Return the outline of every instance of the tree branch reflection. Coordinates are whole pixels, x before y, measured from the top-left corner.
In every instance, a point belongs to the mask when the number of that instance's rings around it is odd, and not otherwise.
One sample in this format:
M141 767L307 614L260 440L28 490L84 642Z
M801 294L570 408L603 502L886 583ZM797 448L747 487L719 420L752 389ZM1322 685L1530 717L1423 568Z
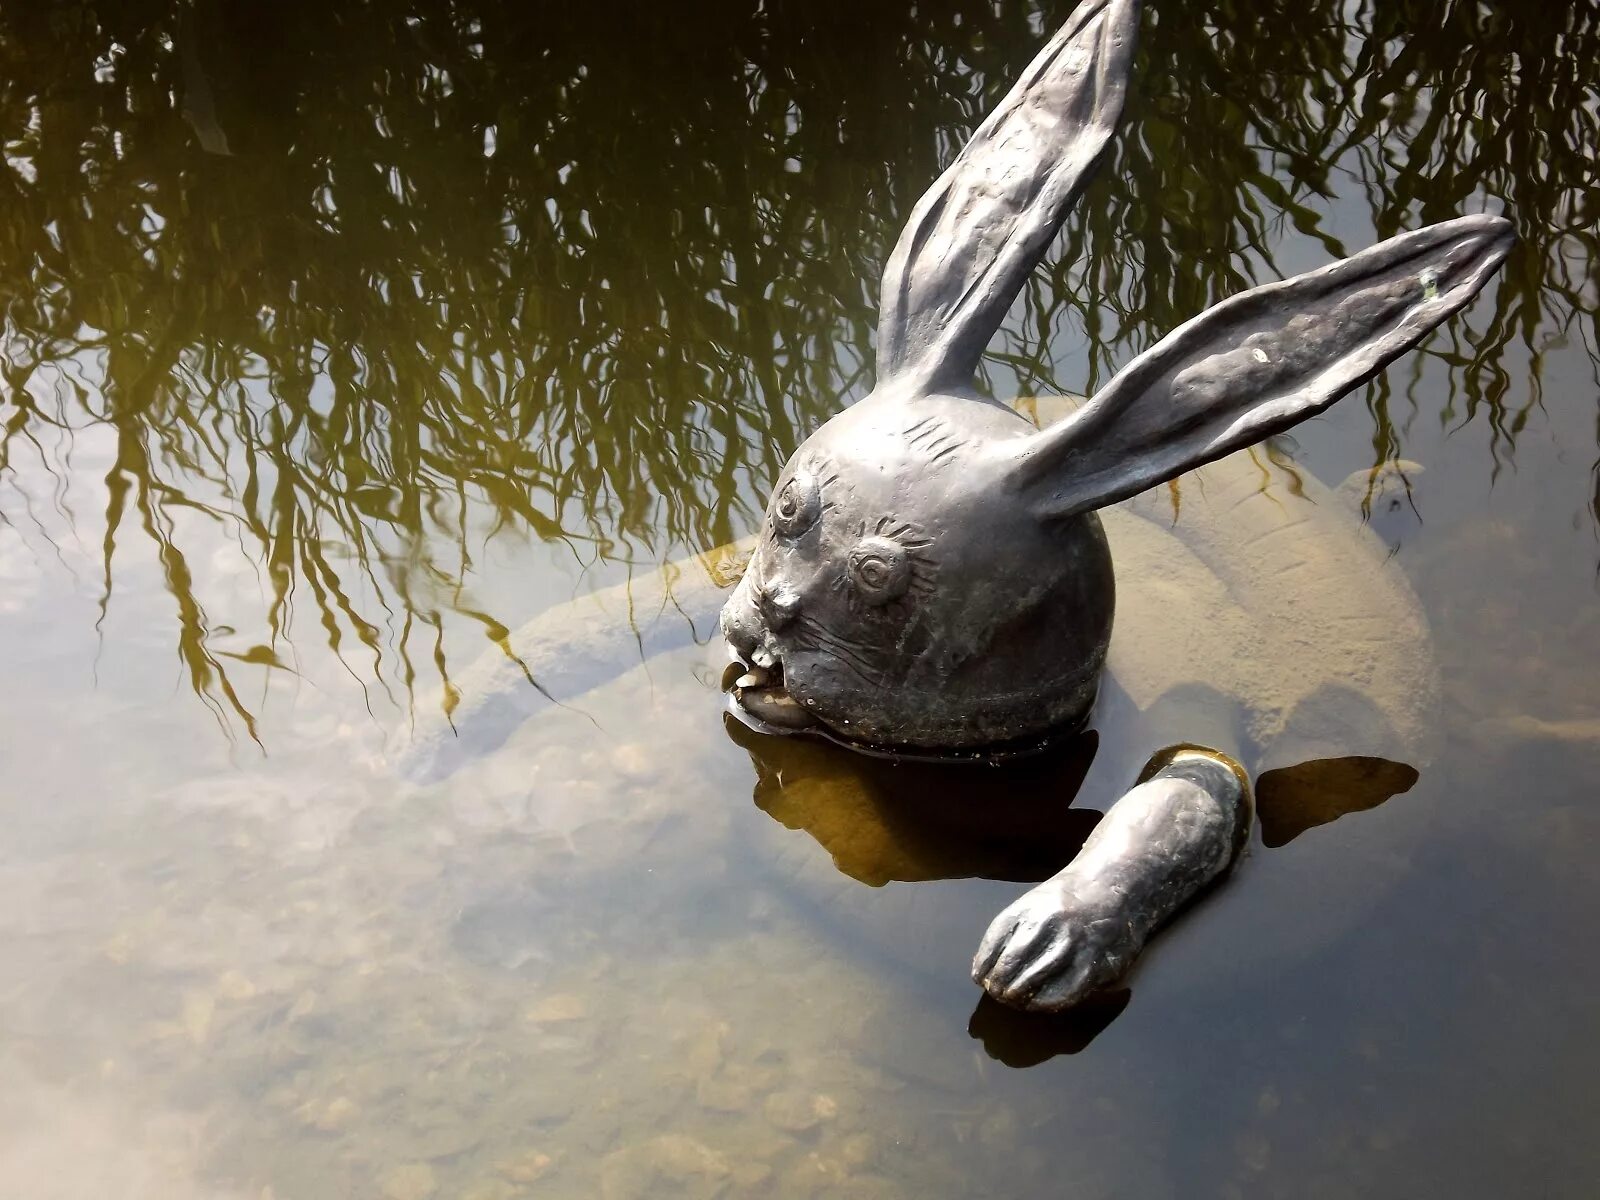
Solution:
M915 7L711 0L629 12L626 30L605 10L537 11L492 0L391 8L101 1L12 7L0 16L0 302L3 306L0 517L33 504L40 470L62 510L74 439L108 434L115 449L96 488L104 613L112 603L120 560L139 539L155 547L188 682L224 725L257 733L229 669L277 663L307 621L367 692L406 705L430 671L450 703L447 623L505 631L464 592L492 538L566 544L580 561L654 562L728 540L755 521L761 496L802 434L869 386L878 268L911 203L1070 5L944 1ZM1487 423L1499 470L1540 398L1541 352L1551 329L1596 348L1594 159L1600 140L1590 66L1600 54L1600 18L1589 4L1501 8L1460 0L1275 0L1246 7L1153 2L1125 130L1050 268L1033 280L986 365L997 391L1082 391L1209 302L1295 268L1274 261L1287 235L1344 254L1327 218L1330 195L1364 195L1374 237L1504 200L1522 239L1479 330L1455 325L1431 344L1450 376L1445 424ZM219 648L205 571L191 557L192 521L223 531L261 578L267 601L250 652ZM1400 455L1405 423L1425 408L1409 366L1368 390L1375 463ZM1057 379L1055 356L1083 328L1090 379ZM1600 465L1586 506L1600 523Z

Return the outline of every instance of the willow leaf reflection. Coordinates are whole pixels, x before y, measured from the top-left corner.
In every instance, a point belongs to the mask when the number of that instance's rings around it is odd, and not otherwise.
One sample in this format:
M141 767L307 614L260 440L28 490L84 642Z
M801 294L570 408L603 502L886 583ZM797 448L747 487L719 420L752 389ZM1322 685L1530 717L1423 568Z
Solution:
M65 477L67 460L43 445L110 430L117 451L97 491L105 605L133 538L155 545L175 611L175 646L194 690L227 722L254 729L226 668L271 669L238 653L288 654L295 636L323 640L370 693L406 704L421 686L451 705L449 632L466 628L496 640L510 614L489 615L469 594L488 540L531 538L568 547L580 561L652 562L725 541L750 525L766 489L800 436L869 385L878 268L913 201L1071 5L944 0L913 8L786 0L759 6L712 0L614 14L589 5L539 11L493 0L378 7L100 1L0 10L0 302L4 307L0 500L29 506L39 465ZM1588 67L1600 51L1600 20L1589 4L1500 8L1454 0L1153 3L1123 137L1068 228L1053 266L1033 280L987 365L998 391L1081 391L1205 304L1282 272L1273 257L1287 230L1339 255L1326 200L1356 185L1376 236L1504 199L1525 247L1500 280L1486 328L1453 328L1431 343L1452 376L1445 422L1488 422L1502 463L1539 395L1539 327L1573 332L1594 348L1596 106ZM263 581L262 615L216 612L192 539L195 528L223 529ZM1380 379L1368 394L1375 462L1395 457L1420 404L1414 372ZM1085 330L1090 379L1056 379L1063 333Z

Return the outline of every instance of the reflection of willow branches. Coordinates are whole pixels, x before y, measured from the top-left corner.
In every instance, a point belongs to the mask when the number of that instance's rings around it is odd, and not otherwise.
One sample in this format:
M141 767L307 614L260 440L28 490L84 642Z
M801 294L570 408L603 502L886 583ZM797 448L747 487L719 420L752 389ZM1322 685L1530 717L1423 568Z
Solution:
M745 16L720 40L671 20L618 47L608 20L446 10L405 21L291 5L265 20L242 8L201 7L191 20L157 6L71 5L5 15L0 106L9 164L0 229L9 406L0 455L46 416L29 389L70 380L85 350L101 357L60 421L111 425L118 452L105 481L104 604L128 512L154 542L178 613L178 651L196 689L250 722L209 642L207 617L168 510L182 507L228 523L270 589L268 657L287 633L296 590L309 595L328 643L357 677L385 686L385 623L410 690L412 629L432 627L430 652L447 682L439 591L458 601L481 533L560 539L598 558L655 557L724 539L745 522L802 429L824 415L870 361L870 309L860 287L880 255L859 211L813 195L862 190L838 156L839 119L798 122L790 60L765 61L763 34ZM505 637L498 621L457 603L492 639ZM734 116L737 136L705 136ZM751 156L746 128L769 145ZM798 73L822 89L827 71Z
M1600 115L1591 66L1600 54L1600 13L1592 3L1505 8L1458 0L1346 4L1276 0L1243 13L1230 3L1163 4L1148 24L1136 91L1115 157L1083 200L1084 220L1069 224L1067 245L1049 281L1035 281L1028 316L1037 341L1059 316L1042 296L1064 297L1088 329L1091 373L1102 380L1120 357L1223 296L1281 272L1267 256L1284 220L1337 255L1346 250L1321 227L1320 199L1332 193L1330 170L1352 173L1365 194L1378 238L1502 200L1517 225L1522 247L1501 273L1486 326L1476 333L1452 322L1430 344L1451 372L1446 396L1462 395L1466 422L1487 414L1496 465L1505 461L1540 394L1540 324L1595 342L1597 305L1590 274L1597 257L1595 155L1600 146ZM1386 378L1368 391L1378 462L1400 451ZM1521 390L1502 359L1515 341L1530 355ZM1409 369L1408 401L1415 412L1419 359ZM1440 419L1458 419L1448 400Z
M418 655L432 659L449 704L446 615L503 641L505 629L464 594L485 538L528 537L568 544L580 560L652 560L726 540L753 520L765 489L801 435L869 384L877 270L910 205L1068 7L947 0L910 10L832 0L751 5L722 0L630 9L626 31L600 6L531 7L491 0L419 6L401 20L392 6L101 3L11 6L0 15L0 304L4 305L0 474L40 428L109 425L118 449L105 481L105 599L127 512L153 542L178 613L180 656L199 694L251 724L230 683L180 537L189 518L217 525L258 569L267 598L265 643L243 658L278 663L301 594L334 651L363 685L414 690ZM1593 108L1584 92L1598 24L1587 6L1526 6L1511 14L1451 1L1352 6L1337 0L1276 0L1254 5L1153 3L1126 133L990 362L1029 391L1057 390L1046 349L1063 323L1082 323L1094 378L1208 303L1279 271L1269 255L1284 225L1343 253L1321 224L1334 169L1356 173L1380 235L1503 196L1528 248L1504 273L1488 333L1436 340L1464 397L1463 421L1486 415L1503 456L1537 397L1539 319L1594 337ZM1378 456L1399 453L1391 399L1380 382L1370 394ZM1519 401L1501 358L1517 338L1533 357L1534 392Z

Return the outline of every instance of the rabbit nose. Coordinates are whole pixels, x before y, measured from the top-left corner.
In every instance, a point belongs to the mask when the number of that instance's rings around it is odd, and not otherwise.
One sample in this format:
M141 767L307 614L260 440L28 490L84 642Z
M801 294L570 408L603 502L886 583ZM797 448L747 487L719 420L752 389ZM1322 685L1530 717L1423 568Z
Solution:
M757 601L763 616L772 630L776 631L792 623L798 615L800 606L799 596L792 588L785 584L780 583L772 586L761 586L757 593Z

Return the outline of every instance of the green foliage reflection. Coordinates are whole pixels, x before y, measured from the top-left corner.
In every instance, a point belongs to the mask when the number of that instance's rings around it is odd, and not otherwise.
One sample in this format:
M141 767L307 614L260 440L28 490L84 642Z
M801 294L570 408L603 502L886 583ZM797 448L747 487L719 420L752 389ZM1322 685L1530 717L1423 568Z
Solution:
M4 306L0 460L5 515L33 501L19 476L40 467L64 475L73 440L95 429L115 445L100 496L104 605L130 542L153 545L176 610L176 645L197 695L253 731L227 662L282 666L296 599L355 675L406 701L425 656L449 688L442 629L452 613L504 631L458 596L489 536L568 542L582 560L651 561L724 541L750 524L776 471L803 434L869 385L877 269L909 206L1069 6L945 1L913 8L823 0L630 6L624 18L602 6L117 2L8 6L0 16L0 301ZM1503 460L1539 394L1540 323L1596 343L1593 62L1600 60L1600 22L1591 6L1214 0L1152 4L1126 134L1065 235L1062 256L1035 279L989 362L996 388L1082 390L1082 378L1054 379L1052 332L1081 326L1094 379L1213 300L1280 272L1271 251L1286 227L1344 253L1321 214L1352 174L1378 235L1504 201L1525 243L1496 293L1489 327L1436 338L1462 405L1447 421L1490 421ZM196 519L226 529L270 593L257 646L229 657L217 649L202 576L187 557L184 530ZM1394 397L1382 380L1370 392L1375 462L1399 453Z

